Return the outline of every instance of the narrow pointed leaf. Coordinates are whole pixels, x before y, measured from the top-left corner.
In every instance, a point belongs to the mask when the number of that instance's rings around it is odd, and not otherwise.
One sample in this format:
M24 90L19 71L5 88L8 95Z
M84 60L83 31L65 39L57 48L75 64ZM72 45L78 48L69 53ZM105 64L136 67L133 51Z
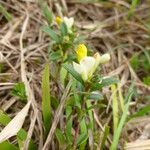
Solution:
M50 95L50 78L49 80L50 73L49 64L48 62L45 66L43 73L42 80L42 111L44 123L45 128L46 132L46 134L48 133L50 128L51 122L51 110Z

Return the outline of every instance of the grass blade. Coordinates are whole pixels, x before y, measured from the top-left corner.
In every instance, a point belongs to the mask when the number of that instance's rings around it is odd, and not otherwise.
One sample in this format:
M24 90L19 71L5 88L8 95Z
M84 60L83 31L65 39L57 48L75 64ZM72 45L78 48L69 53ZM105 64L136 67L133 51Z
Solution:
M104 131L101 143L100 148L100 150L103 150L105 145L106 139L107 141L107 137L108 135L110 130L109 126L106 125L104 129Z
M134 92L133 88L133 84L132 84L129 89L128 94L126 97L125 101L126 101L125 107L124 108L124 112L123 113L117 129L116 130L115 134L114 135L112 144L110 148L110 150L116 150L117 148L118 143L121 133L121 132L126 120L129 106L132 96Z
M9 13L7 11L0 3L0 11L4 16L7 20L8 21L12 20L12 15Z
M132 0L132 5L131 3L130 9L128 15L128 17L131 17L133 14L138 4L139 0Z
M113 84L112 86L111 84L112 98L112 103L113 115L113 119L114 127L113 125L114 129L113 128L114 132L115 133L118 126L119 117L118 112L118 104L117 93L117 89L115 84Z
M42 77L42 111L44 123L45 130L45 134L47 135L49 131L51 123L51 109L50 94L50 80L49 78L50 74L49 63L48 63L46 64L45 65L45 66Z

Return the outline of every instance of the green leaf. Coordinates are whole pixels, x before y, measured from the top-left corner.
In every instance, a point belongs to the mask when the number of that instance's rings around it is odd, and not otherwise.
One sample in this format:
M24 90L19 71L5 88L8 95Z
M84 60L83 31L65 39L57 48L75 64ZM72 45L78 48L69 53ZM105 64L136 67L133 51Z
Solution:
M65 138L61 130L57 128L56 127L55 134L57 139L60 145L64 145L65 143Z
M82 78L79 73L75 71L71 65L67 64L63 64L63 66L73 77L83 85L84 85L84 82Z
M88 132L86 124L85 118L83 118L80 122L80 128L81 134L85 133L89 133ZM79 150L85 150L85 145L86 147L87 140L86 140L81 144L80 145Z
M83 133L79 135L76 142L76 145L79 146L83 143L88 139L88 134L87 133Z
M103 100L104 99L103 95L99 92L97 91L93 91L95 92L91 92L88 96L87 99L98 100Z
M41 29L50 36L52 40L53 40L57 43L60 43L60 38L50 27L46 26L45 26Z
M22 148L24 145L24 143L27 137L27 133L24 129L20 129L20 130L17 135L17 139L18 143L20 149L22 149ZM34 144L32 140L31 139L29 145L28 150L36 150L36 146Z
M51 25L53 19L53 15L52 11L51 11L46 3L44 3L42 7L42 9L44 16L46 19L49 25Z
M58 60L62 57L62 53L59 49L59 51L53 52L50 53L49 56L50 61L54 61Z
M26 92L24 83L23 82L19 82L21 83L18 83L13 87L11 95L12 93L12 95L17 97L24 102L28 101L27 100Z
M0 124L4 125L5 127L11 120L11 119L8 115L4 114L0 109Z
M92 85L92 90L97 90L101 89L106 86L110 86L110 85L118 83L120 81L116 78L112 77L108 78L106 78L102 79L102 81L98 83L92 83L91 87Z
M66 24L63 22L62 24L61 22L60 29L62 37L66 36L68 32L66 31L68 31L67 28Z
M93 111L90 109L88 109L89 123L90 128L93 132L94 128L94 122ZM88 101L87 99L86 104L87 108L90 108L92 106L91 101Z
M19 150L19 148L10 143L6 141L5 141L1 143L0 144L0 150Z
M62 67L61 66L60 73L60 84L61 82L63 89L65 86L65 80L67 76L67 70Z
M50 74L49 63L46 63L45 66L42 77L42 111L44 123L45 130L46 136L48 133L50 128L51 122L51 109L50 94L50 78L49 80Z
M65 130L66 140L67 144L71 144L72 142L72 132L71 134L72 130L72 122L73 120L71 114L72 114L72 110L71 106L66 106L66 117L67 121Z

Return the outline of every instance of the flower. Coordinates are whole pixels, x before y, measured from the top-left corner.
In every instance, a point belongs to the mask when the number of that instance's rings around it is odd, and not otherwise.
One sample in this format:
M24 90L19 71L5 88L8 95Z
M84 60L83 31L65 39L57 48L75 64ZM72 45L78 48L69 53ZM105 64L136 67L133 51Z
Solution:
M66 24L68 32L71 33L72 33L72 27L74 23L74 18L73 17L69 18L68 17L64 17L63 19L65 24Z
M72 18L64 17L62 20L58 15L55 20L58 26L60 26L60 24L64 22L66 25L68 32L68 33L72 33L72 27L74 23L74 19L75 18L71 17Z
M76 71L81 75L83 80L86 81L90 79L91 79L92 76L99 64L105 63L109 61L110 60L110 56L109 54L105 54L101 56L100 55L98 52L94 54L94 56L93 57L89 56L87 56L87 49L85 45L84 44L80 44L77 49L76 51L78 60L79 62L79 64L75 62L73 62L73 66L75 70Z

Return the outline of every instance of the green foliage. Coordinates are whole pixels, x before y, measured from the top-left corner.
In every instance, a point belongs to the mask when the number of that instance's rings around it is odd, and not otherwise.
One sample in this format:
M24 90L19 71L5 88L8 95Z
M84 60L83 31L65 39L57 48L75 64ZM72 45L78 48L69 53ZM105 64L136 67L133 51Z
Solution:
M13 87L11 94L14 96L15 96L21 100L21 101L26 102L27 100L26 92L24 83L22 82L18 83Z
M42 111L44 123L45 130L45 134L47 135L49 131L51 123L51 108L50 93L50 78L49 80L50 74L49 63L46 63L45 66L42 77Z

